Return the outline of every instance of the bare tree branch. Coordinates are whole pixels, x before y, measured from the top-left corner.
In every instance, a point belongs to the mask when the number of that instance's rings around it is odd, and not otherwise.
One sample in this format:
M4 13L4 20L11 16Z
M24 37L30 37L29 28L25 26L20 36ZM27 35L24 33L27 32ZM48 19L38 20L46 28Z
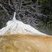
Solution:
M8 12L2 4L0 4L0 7L2 7L9 17L9 13Z

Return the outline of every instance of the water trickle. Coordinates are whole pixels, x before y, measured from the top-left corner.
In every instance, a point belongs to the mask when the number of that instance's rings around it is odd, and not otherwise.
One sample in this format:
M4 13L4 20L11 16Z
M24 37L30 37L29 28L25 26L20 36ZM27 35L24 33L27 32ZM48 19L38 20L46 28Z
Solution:
M25 24L21 21L20 21L15 18L16 14L16 12L14 12L14 14L13 19L9 21L6 23L6 27L4 27L1 29L0 30L0 35L9 34L19 34L17 33L24 34L34 34L35 35L36 34L41 35L45 35L45 34L40 32L31 26L27 24Z

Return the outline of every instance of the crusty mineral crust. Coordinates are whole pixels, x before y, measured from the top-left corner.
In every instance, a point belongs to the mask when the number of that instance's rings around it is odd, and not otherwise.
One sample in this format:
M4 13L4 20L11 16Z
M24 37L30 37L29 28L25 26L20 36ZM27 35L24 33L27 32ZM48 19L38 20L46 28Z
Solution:
M29 35L25 35L19 34L21 35L18 34L16 35L8 35L0 36L0 52L52 52L52 37L48 36L41 36L35 35L37 36L31 35L27 34Z

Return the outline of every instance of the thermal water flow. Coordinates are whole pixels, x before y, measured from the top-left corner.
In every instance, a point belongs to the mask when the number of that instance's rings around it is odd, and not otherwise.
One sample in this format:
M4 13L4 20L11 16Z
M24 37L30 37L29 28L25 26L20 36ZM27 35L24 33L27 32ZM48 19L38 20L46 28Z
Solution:
M27 34L40 35L47 35L39 31L31 26L27 24L25 24L21 21L20 21L15 18L16 14L16 12L14 12L14 15L12 20L10 20L6 23L6 27L4 27L1 29L0 30L0 35L11 34L19 34L17 33L22 34Z

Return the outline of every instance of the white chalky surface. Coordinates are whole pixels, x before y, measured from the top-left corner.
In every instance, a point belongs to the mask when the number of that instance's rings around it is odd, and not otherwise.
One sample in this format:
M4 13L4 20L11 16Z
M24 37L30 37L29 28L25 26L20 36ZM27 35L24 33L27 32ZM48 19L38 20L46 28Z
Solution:
M21 33L22 34L36 34L41 35L45 35L45 34L40 32L31 26L27 24L24 24L22 21L16 20L15 15L16 17L16 12L14 12L14 16L13 19L7 22L6 27L4 27L1 29L0 30L0 35L3 35L8 33L13 34Z

